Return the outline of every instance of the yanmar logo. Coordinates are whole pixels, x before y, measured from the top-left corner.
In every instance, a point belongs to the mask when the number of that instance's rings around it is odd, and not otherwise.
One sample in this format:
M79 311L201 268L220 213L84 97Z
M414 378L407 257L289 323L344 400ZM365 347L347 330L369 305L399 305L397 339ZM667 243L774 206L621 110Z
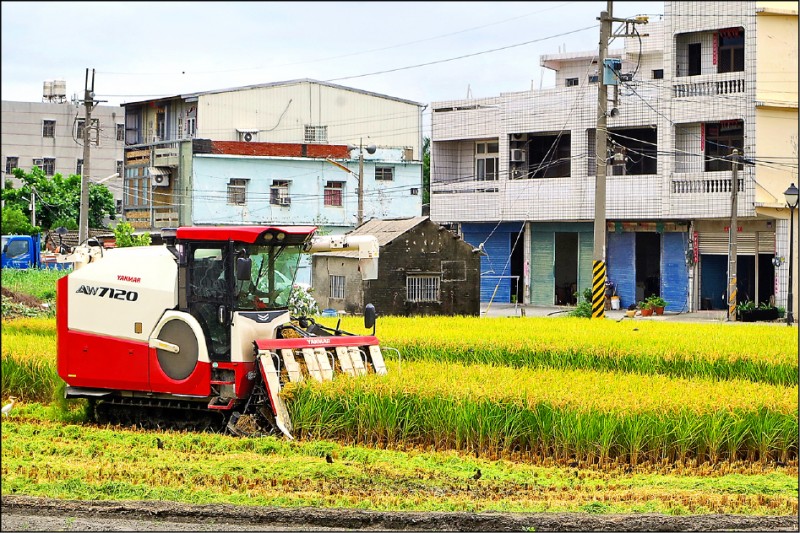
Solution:
M117 275L117 280L120 281L125 281L134 283L138 283L142 282L140 277L136 277L125 275Z
M307 338L306 340L309 344L313 345L324 344L330 344L330 339L324 338L319 338L315 339Z
M138 300L138 292L134 291L130 291L108 287L98 287L82 285L76 290L76 293L89 295L132 302Z

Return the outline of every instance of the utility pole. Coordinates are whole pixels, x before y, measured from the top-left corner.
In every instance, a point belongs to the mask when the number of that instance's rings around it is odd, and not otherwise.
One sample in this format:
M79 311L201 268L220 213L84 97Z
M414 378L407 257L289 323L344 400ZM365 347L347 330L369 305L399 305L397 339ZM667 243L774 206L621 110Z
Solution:
M85 119L83 135L83 162L81 170L81 190L79 224L79 244L85 242L88 238L89 187L90 171L90 144L91 114L94 104L94 69L92 69L91 89L89 85L89 69L86 70L84 99L83 103L85 107Z
M607 11L601 12L600 19L601 24L600 31L598 66L598 82L596 140L595 154L596 158L594 239L592 279L592 318L604 318L606 270L605 256L606 238L606 195L607 155L607 87L604 82L605 61L608 50L608 42L611 34L612 12L612 1L608 0L607 5Z
M614 37L626 37L636 35L630 31L632 24L646 24L649 20L644 16L633 19L619 19L613 17L613 1L607 0L607 10L600 13L600 33L598 63L598 83L596 141L595 153L596 161L594 243L592 269L592 318L604 318L606 279L606 185L608 158L607 104L608 100L606 74L609 73L609 84L619 85L618 73L610 65L606 65L609 41L612 35L612 22L622 22L626 25L624 33L615 34Z
M727 321L736 321L737 293L737 226L737 205L739 153L737 149L733 149L731 156L732 172L731 195L731 212L729 232L729 265L728 276L729 280L728 295L728 308Z
M361 226L363 222L363 211L364 189L363 185L364 181L364 167L363 144L363 139L361 137L359 147L359 163L358 186L358 196L357 227Z

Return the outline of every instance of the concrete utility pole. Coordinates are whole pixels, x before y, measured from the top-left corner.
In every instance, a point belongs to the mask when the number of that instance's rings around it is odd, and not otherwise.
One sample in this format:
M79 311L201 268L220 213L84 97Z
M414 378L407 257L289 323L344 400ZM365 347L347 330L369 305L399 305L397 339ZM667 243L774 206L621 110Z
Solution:
M729 231L729 267L728 276L729 280L728 295L728 312L727 317L728 321L736 321L737 293L737 233L738 229L737 214L738 174L739 154L737 149L733 149L731 156L732 171L731 196L731 217Z
M85 107L85 119L83 135L83 162L81 170L81 190L79 224L79 244L83 243L88 237L89 186L90 172L90 144L91 114L94 104L94 69L92 69L91 89L89 85L89 70L87 67L85 81L85 90L83 103Z
M595 152L596 162L594 240L592 280L592 318L604 318L606 270L605 258L606 236L606 193L607 155L607 87L604 82L604 63L608 50L608 43L611 32L611 24L612 2L608 0L607 5L607 11L601 12L600 19L601 24L600 31L598 66L598 80L596 142Z
M608 100L607 87L605 79L606 69L605 63L608 53L608 44L612 34L611 22L622 22L626 24L625 32L614 37L626 37L636 35L629 31L632 24L647 24L647 17L638 17L634 19L618 19L613 17L613 1L607 0L607 11L602 11L599 19L601 23L598 62L598 81L596 143L595 151L596 163L594 236L594 243L592 269L592 318L604 318L606 274L606 184L608 156L607 104ZM612 70L611 74L617 77L617 72ZM618 77L613 83L618 86Z
M363 212L364 190L364 167L363 144L363 139L360 139L359 150L359 163L358 186L358 196L357 227L361 226L363 222Z

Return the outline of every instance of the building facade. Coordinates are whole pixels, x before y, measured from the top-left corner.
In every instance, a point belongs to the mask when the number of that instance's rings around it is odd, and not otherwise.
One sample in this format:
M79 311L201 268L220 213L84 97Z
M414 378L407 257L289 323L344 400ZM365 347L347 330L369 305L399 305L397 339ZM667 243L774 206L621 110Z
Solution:
M622 49L610 50L608 56L621 64L610 89L607 120L609 144L605 220L607 277L625 307L654 294L667 299L669 312L726 308L730 222L736 213L738 299L787 305L788 262L774 259L788 256L789 216L782 193L797 176L797 4L781 2L665 2L664 20L637 25ZM483 301L522 301L535 305L570 305L591 284L596 163L597 85L603 78L596 51L542 56L541 65L555 70L555 88L501 94L495 97L432 103L431 172L431 219L457 228L470 244L483 245L481 297ZM735 168L729 157L735 147L745 159ZM734 180L737 206L732 209Z
M362 220L375 216L410 216L421 212L422 162L422 104L314 80L296 80L184 95L124 104L126 129L124 217L137 228L154 230L163 227L194 224L310 223L328 226L330 231L345 232L358 224L360 194ZM359 181L363 179L363 191L359 191Z
M49 177L57 173L65 177L74 174L81 175L84 155L83 150L83 130L85 123L85 110L83 106L78 107L66 101L66 84L62 82L45 82L46 91L41 102L2 101L2 126L0 130L2 159L4 178L16 181L11 172L16 167L28 172L35 166L39 166ZM102 183L109 188L121 208L124 141L124 113L119 107L98 105L92 109L92 120L100 128L91 137L97 141L90 148L90 180L97 182L118 174Z
M476 316L480 315L480 267L479 252L453 232L433 222L426 216L397 219L373 219L348 234L376 236L379 247L378 275L376 280L363 281L358 271L358 251L317 252L313 258L313 296L321 307L356 314L362 313L365 305L372 303L381 315L407 316L416 315L455 315Z

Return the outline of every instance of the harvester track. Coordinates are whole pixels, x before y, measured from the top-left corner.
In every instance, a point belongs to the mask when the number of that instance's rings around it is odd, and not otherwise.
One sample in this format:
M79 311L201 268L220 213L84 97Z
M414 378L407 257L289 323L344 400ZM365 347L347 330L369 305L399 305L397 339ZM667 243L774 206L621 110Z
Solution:
M90 401L89 414L91 420L100 425L110 424L135 427L150 430L164 430L169 429L183 431L208 432L220 433L226 431L226 427L231 415L230 411L214 411L207 409L205 405L196 402L160 399L130 398L113 398Z

